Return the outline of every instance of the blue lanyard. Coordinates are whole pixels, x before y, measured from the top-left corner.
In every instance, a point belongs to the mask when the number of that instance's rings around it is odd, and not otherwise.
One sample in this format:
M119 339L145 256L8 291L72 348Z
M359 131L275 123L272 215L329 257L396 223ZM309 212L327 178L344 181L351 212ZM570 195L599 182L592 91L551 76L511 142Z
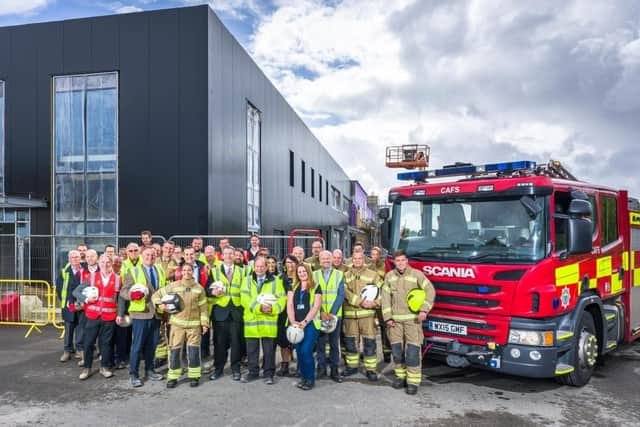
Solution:
M307 292L304 290L300 289L299 294L299 301L298 305L303 305L303 301L302 299L304 295Z

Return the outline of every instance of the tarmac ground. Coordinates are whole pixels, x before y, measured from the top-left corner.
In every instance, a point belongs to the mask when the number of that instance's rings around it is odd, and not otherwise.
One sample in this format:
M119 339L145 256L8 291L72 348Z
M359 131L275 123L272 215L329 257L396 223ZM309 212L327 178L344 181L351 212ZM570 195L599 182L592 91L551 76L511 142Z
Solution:
M425 360L423 384L415 397L391 388L391 372L384 362L379 365L380 380L370 384L361 373L340 384L321 379L312 391L304 392L295 387L296 378L277 378L275 385L269 386L260 381L247 384L233 382L229 374L214 382L204 375L199 388L191 388L185 379L174 389L166 389L165 382L146 382L142 388L131 389L127 370L117 370L114 377L106 380L97 374L98 360L94 364L95 373L86 381L77 380L80 370L73 361L62 363L58 361L62 348L58 329L47 328L24 339L25 328L1 326L0 334L0 425L13 426L31 425L124 426L206 425L317 426L385 425L480 426L595 425L599 426L640 425L640 343L624 347L606 358L588 385L581 388L562 386L552 380L532 379L500 375L471 368L455 369L434 361Z

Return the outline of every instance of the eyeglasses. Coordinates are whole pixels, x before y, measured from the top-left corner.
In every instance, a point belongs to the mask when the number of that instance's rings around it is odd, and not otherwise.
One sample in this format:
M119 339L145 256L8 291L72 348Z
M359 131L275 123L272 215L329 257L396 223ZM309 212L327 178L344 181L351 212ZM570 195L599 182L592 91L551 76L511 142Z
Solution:
M137 249L133 249L131 250L126 251L130 253L136 252L140 251Z

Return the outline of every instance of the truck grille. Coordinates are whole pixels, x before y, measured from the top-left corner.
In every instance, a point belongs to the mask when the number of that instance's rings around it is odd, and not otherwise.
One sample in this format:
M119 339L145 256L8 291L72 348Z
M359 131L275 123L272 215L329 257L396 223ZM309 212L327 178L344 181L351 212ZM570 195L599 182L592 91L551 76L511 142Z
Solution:
M499 306L499 301L495 300L484 299L478 298L471 298L452 296L440 295L436 294L436 303L480 308L490 308Z
M433 282L434 288L438 291L448 291L469 293L480 294L480 295L487 294L493 294L497 293L501 291L501 286L492 285L467 284L444 282Z

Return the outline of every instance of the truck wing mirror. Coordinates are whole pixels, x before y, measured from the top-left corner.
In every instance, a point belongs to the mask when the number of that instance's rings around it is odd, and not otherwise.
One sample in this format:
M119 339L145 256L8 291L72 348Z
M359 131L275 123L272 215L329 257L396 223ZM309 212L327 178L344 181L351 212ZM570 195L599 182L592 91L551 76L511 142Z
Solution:
M591 204L586 200L579 199L575 199L570 202L567 214L572 217L590 217L592 214Z
M390 211L388 207L384 207L380 209L378 215L381 220L388 220L390 215Z
M567 236L568 240L567 245L567 252L570 254L579 254L590 253L592 250L592 223L590 219L584 218L573 218L571 217L567 219L568 223L568 231Z

